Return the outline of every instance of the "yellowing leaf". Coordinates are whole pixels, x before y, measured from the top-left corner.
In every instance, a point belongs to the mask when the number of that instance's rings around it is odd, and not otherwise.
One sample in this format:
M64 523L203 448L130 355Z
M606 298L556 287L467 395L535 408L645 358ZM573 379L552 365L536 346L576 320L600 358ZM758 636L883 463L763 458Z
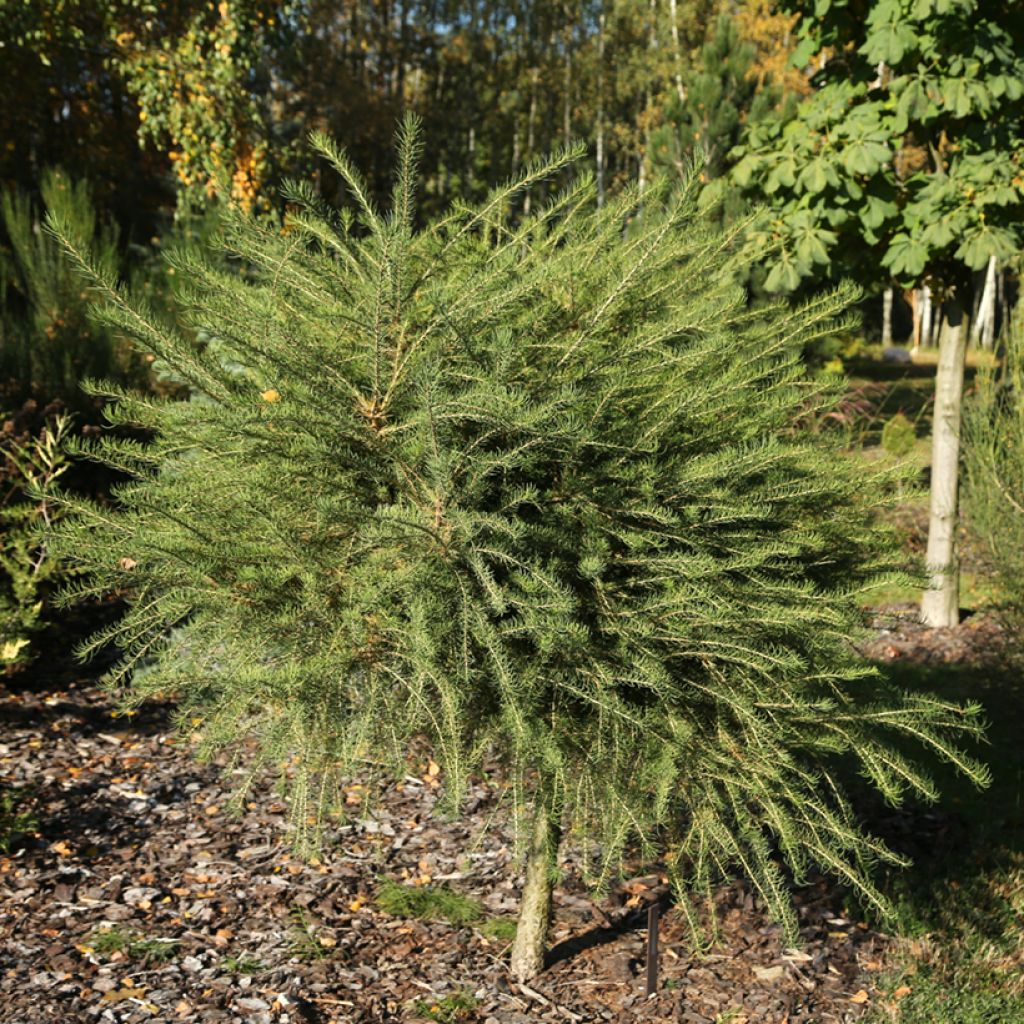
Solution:
M22 649L31 642L25 637L5 642L0 650L0 661L12 661L16 659Z
M850 1002L857 1004L863 1004L869 1001L869 996L866 990L862 989L850 997Z
M280 401L281 397L279 392L275 389L271 388L260 393L260 397L266 402L271 404Z

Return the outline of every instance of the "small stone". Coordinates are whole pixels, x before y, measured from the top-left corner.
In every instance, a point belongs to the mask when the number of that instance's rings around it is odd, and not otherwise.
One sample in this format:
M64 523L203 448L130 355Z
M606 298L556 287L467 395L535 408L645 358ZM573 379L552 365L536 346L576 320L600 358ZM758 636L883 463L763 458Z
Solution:
M244 997L235 1000L235 1006L239 1009L249 1012L265 1011L270 1009L270 1004L261 999L254 997Z

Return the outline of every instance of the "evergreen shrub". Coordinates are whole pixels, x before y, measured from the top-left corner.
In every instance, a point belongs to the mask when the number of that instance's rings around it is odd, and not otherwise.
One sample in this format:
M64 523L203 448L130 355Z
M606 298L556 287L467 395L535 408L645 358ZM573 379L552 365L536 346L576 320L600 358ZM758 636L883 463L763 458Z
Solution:
M903 459L912 452L916 444L916 431L915 426L901 411L886 420L881 433L881 446L885 452L897 459Z
M82 280L55 239L42 229L43 214L28 194L9 188L0 198L0 224L7 236L8 250L0 259L0 383L9 396L23 398L33 394L47 401L59 398L73 406L82 405L81 379L98 376L141 384L146 378L145 359L116 333L92 322ZM39 188L42 208L57 217L73 231L93 264L108 274L116 273L122 261L117 227L101 222L86 182L73 180L58 168L43 173Z
M343 153L322 136L313 143L348 183L356 211L335 212L306 184L288 186L292 211L282 226L232 213L223 243L248 272L231 275L197 252L172 255L191 329L216 341L200 349L94 266L59 218L51 223L107 302L103 320L154 353L192 388L190 401L169 401L96 385L112 401L110 420L152 432L148 444L109 438L84 452L132 475L109 508L67 498L73 516L57 540L66 558L89 575L73 593L93 597L117 587L134 595L126 616L83 647L117 642L126 655L109 680L132 700L176 692L185 720L201 715L208 748L256 735L265 764L296 763L291 799L298 830L330 804L337 777L403 768L412 736L429 736L454 810L467 777L490 751L502 758L518 804L532 815L528 885L512 965L525 978L540 934L562 827L573 830L592 881L607 879L627 843L665 854L680 877L702 889L739 867L792 934L796 927L779 859L801 880L813 866L829 870L884 910L869 865L899 859L858 827L836 764L847 753L890 800L936 790L903 749L911 738L982 780L985 772L948 742L951 734L978 731L976 713L924 694L885 693L851 646L861 627L858 593L887 579L898 547L874 523L884 484L795 422L831 398L806 380L799 353L834 323L850 296L832 291L802 306L749 309L734 282L743 224L725 233L698 212L696 174L675 191L634 190L598 208L592 179L579 176L543 209L523 214L521 198L541 180L565 174L580 153L565 152L473 205L417 230L414 190L418 136L406 122L390 212L380 213Z

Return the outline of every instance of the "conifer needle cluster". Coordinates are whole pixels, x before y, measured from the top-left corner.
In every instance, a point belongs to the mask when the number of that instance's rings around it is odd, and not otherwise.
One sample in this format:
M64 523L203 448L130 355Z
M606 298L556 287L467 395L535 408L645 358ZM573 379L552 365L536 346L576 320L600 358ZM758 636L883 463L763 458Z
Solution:
M190 334L162 321L103 270L79 261L106 304L102 316L189 385L190 400L161 400L95 384L111 401L110 422L148 431L146 443L111 434L84 453L130 475L110 507L74 500L61 551L88 575L75 594L131 593L128 614L85 646L118 643L125 656L110 678L134 699L174 692L185 716L202 715L209 744L256 736L266 763L296 756L295 822L330 804L333 778L403 763L412 737L429 736L455 807L465 779L490 751L502 756L519 802L542 824L532 849L550 860L562 826L574 830L599 881L628 843L666 852L682 877L704 889L739 867L790 931L795 927L779 857L799 879L813 866L832 872L882 910L886 902L869 878L871 862L898 858L859 828L835 767L848 754L888 799L936 795L931 780L904 752L911 739L980 779L985 773L949 740L977 730L975 712L922 694L884 693L850 646L861 625L857 596L890 571L890 543L873 522L883 485L797 422L827 398L807 382L800 351L834 323L850 296L834 291L795 309L781 304L750 310L735 284L743 224L724 232L697 211L698 185L626 194L599 207L590 177L576 177L543 208L524 215L522 198L540 183L566 177L579 154L570 150L421 230L415 222L416 126L408 121L399 136L399 169L389 212L378 211L345 155L323 136L313 144L349 186L355 212L330 210L308 184L289 185L290 212L283 226L233 213L223 243L245 274L196 251L173 254ZM78 243L58 219L51 227L74 255Z

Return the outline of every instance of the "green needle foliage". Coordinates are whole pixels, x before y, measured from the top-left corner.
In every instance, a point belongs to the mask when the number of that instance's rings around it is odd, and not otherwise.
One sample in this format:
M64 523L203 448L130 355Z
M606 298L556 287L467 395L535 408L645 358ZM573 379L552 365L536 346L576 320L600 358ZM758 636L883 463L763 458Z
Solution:
M187 288L188 327L217 341L201 351L81 256L79 262L107 303L104 319L175 370L193 391L190 401L165 401L96 386L113 400L110 420L151 431L149 444L108 437L86 453L133 475L108 508L66 497L74 515L57 540L64 555L90 575L70 596L129 590L129 613L83 648L116 642L126 654L110 681L136 701L158 692L178 693L184 716L203 715L210 746L257 735L266 762L298 761L292 796L297 824L329 802L337 775L403 766L412 736L428 735L443 766L452 808L485 751L500 753L521 807L537 792L542 812L576 831L600 882L629 841L667 851L680 873L704 889L738 865L781 920L794 925L775 850L799 877L818 864L885 907L867 872L873 859L897 859L858 828L837 776L837 755L849 754L889 799L936 791L902 750L910 737L982 781L985 771L948 743L950 733L977 732L976 712L920 694L883 694L849 644L861 625L856 595L888 574L890 541L872 524L883 484L795 423L827 398L806 381L799 354L811 339L831 330L849 295L831 292L796 310L779 304L751 312L733 283L743 224L726 234L698 214L695 175L677 190L633 192L597 208L593 180L581 176L538 213L509 217L532 184L564 174L580 154L566 151L472 207L459 207L421 231L414 226L417 128L407 121L399 140L399 170L390 213L378 212L345 156L321 136L313 144L347 182L359 212L335 214L304 184L289 187L294 210L284 229L234 214L223 242L248 271L243 277L192 251L171 258ZM63 223L51 224L72 255L81 250Z

